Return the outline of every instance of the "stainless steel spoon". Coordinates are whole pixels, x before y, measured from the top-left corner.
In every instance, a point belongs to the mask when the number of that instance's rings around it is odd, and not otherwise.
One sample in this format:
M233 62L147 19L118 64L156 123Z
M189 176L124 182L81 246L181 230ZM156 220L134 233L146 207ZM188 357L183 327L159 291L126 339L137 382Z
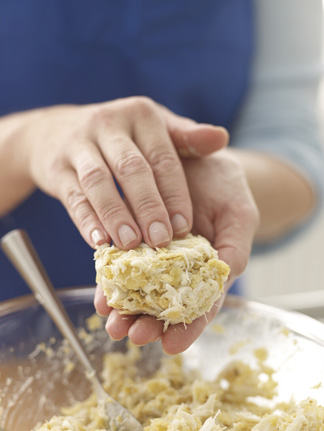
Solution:
M106 393L78 337L77 333L50 280L26 232L22 230L16 229L6 234L1 240L1 247L10 260L32 291L37 299L49 314L60 331L63 336L67 338L81 363L85 368L87 377L90 379L97 394L98 402L103 403L105 410L110 421L110 428L116 430L124 430L143 431L141 424L137 421L131 413Z

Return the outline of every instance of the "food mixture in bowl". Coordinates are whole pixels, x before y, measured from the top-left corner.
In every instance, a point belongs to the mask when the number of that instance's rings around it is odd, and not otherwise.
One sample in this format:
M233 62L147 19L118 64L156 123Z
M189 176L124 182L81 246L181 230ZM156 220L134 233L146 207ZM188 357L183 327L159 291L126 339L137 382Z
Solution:
M182 239L175 239L166 247L154 250L143 242L136 248L128 251L124 251L107 244L98 247L95 253L97 282L102 288L106 296L108 305L126 314L150 314L165 322L164 329L166 330L169 324L174 324L182 322L186 324L208 312L224 290L224 285L229 273L229 266L218 258L218 253L204 237L189 235Z
M103 358L102 382L107 393L128 409L143 426L145 431L324 431L324 409L315 399L309 398L299 403L274 401L278 390L274 369L267 364L267 350L261 347L254 349L254 363L236 359L227 362L225 367L212 379L203 378L198 369L186 367L181 354L175 357L163 356L158 368L147 376L141 367L141 349L130 345L126 352L109 351ZM99 247L95 254L96 261L97 281L103 288L109 306L119 309L125 313L147 313L165 321L165 326L179 322L188 323L207 312L222 293L229 271L228 265L218 259L217 251L204 238L188 235L185 239L173 240L168 247L154 250L143 243L134 250L122 251L113 246L104 245ZM33 431L116 431L110 427L110 420L94 393L84 401L62 409L62 413L37 426ZM208 356L213 359L210 348Z
M265 364L267 356L266 350L261 348L254 351L258 366L252 367L241 361L233 361L212 381L203 380L198 371L187 370L183 365L181 356L162 358L160 366L150 377L142 376L138 363L140 356L140 349L131 345L126 353L118 352L107 353L104 357L104 365L102 377L106 391L132 412L135 417L144 425L144 431L324 431L324 408L312 399L307 399L298 404L291 402L272 405L270 401L276 394L276 383L273 377L273 370ZM62 416L55 416L47 422L35 428L35 431L104 431L109 429L109 420L97 404L96 397L93 393L87 400L62 410Z

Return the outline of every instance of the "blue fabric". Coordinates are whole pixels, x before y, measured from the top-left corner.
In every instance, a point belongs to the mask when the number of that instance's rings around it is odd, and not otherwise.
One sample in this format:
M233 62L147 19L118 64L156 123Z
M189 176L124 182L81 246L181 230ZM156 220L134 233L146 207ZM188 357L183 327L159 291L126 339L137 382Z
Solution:
M0 0L0 115L33 108L65 103L84 104L104 101L135 95L146 95L163 104L175 112L199 121L222 125L230 129L248 85L253 45L253 10L251 0L160 0L95 0L91 2L84 0ZM29 233L56 287L94 284L95 278L92 257L93 251L82 239L59 202L38 191L0 223L0 235L15 227L25 228ZM4 256L0 252L0 300L27 293L27 289Z

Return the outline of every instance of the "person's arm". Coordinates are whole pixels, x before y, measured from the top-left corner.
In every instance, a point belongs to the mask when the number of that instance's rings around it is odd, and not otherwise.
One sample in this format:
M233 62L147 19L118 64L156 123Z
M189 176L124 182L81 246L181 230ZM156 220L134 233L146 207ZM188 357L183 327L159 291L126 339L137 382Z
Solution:
M0 217L4 216L17 206L21 202L34 190L35 186L28 171L27 158L27 154L20 142L20 136L21 130L24 126L25 121L30 121L33 114L31 113L10 115L0 119L0 207Z
M264 243L276 241L302 224L311 215L316 205L316 199L314 190L306 179L293 168L288 166L277 158L251 151L236 151L236 154L242 163L251 190L258 207L260 216L260 224L255 236L255 243Z
M231 142L235 152L243 164L252 191L260 212L260 225L255 238L256 244L264 244L277 241L287 235L304 222L319 205L322 198L324 179L323 152L321 146L317 114L318 100L318 89L322 72L322 1L315 0L310 3L299 0L255 0L256 26L256 56L250 90L233 130Z

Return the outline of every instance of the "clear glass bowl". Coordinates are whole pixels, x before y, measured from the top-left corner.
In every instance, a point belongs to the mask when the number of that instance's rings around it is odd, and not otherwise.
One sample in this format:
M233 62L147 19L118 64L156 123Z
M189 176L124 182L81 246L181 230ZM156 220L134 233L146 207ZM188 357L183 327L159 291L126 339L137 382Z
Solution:
M201 336L183 355L185 367L199 369L204 378L212 379L232 360L240 359L252 365L257 361L254 353L256 348L266 348L268 352L267 364L275 369L275 377L278 382L278 400L289 401L292 397L297 402L310 396L324 404L324 325L310 317L297 313L289 312L233 296L228 295L222 310ZM0 303L0 395L3 412L0 418L0 426L9 431L29 431L40 421L48 419L62 407L83 399L90 393L90 385L73 355L44 310L31 295ZM125 341L114 342L109 339L103 328L92 331L87 330L86 320L94 313L93 300L94 288L74 288L60 291L60 297L76 327L81 328L82 339L96 368L100 371L102 354L108 351L126 349ZM146 373L154 370L162 354L159 342L142 347L141 369Z

